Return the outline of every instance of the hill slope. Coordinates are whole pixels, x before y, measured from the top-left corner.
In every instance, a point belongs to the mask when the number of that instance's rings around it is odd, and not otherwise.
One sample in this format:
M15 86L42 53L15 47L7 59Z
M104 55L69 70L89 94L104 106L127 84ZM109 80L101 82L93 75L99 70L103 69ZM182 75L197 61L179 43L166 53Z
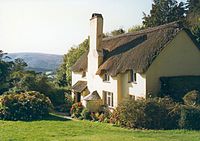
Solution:
M33 70L39 72L54 71L58 68L62 61L62 57L64 56L60 55L48 54L40 53L9 53L8 56L12 58L12 60L19 58L21 58L28 64L28 68L26 69L31 70Z

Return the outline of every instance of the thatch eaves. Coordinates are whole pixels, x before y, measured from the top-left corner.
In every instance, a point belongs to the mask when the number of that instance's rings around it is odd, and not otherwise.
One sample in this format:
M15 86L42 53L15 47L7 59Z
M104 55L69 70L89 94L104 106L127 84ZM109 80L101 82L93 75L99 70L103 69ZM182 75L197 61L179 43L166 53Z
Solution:
M86 89L87 87L87 81L79 81L72 86L72 90L76 91L74 92L79 92L80 93Z
M86 73L87 68L87 64L88 58L87 60L88 51L84 53L76 62L71 68L72 71L74 72L78 72L85 71Z

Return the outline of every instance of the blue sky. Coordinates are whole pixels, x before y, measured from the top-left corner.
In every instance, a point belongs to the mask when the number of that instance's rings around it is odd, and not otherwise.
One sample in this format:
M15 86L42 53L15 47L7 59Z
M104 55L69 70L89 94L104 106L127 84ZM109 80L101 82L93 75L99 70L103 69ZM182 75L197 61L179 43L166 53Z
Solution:
M118 28L123 28L127 30L130 27L134 25L138 25L142 23L143 12L148 14L151 8L152 0L83 0L0 0L0 49L6 52L38 52L54 54L62 54L66 53L71 46L76 45L83 41L88 36L89 32L89 20L92 13L96 12L102 14L104 18L104 32L108 32Z

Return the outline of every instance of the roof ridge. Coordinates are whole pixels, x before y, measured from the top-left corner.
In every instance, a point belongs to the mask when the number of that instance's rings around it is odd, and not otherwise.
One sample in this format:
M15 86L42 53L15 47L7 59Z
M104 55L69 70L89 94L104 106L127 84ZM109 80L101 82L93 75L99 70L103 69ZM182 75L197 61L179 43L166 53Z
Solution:
M180 22L181 21L177 21L169 23L154 27L150 27L142 30L136 31L132 33L126 33L115 36L103 38L103 41L111 40L114 39L127 36L136 36L141 34L153 32L157 30L163 29L173 26L177 26L175 27L179 28L181 27Z

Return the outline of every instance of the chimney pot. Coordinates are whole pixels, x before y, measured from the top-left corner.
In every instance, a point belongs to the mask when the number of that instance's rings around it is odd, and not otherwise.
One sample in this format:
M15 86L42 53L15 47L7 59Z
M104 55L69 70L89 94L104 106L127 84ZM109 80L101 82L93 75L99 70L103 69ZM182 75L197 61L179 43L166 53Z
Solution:
M93 13L92 16L91 20L95 18L103 18L102 14L97 13Z

